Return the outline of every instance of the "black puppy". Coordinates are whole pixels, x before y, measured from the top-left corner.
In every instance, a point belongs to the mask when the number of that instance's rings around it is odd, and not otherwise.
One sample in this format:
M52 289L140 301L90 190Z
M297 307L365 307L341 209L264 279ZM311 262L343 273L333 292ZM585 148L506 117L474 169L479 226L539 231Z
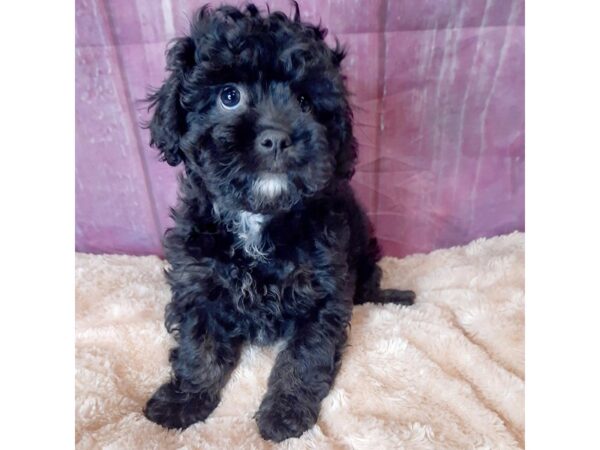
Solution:
M207 417L220 402L220 392L236 364L244 341L267 344L283 338L287 343L276 359L266 394L255 417L262 437L275 441L298 436L315 424L322 399L328 394L339 366L353 305L367 301L413 304L413 291L380 290L379 248L366 216L356 200L349 185L357 154L352 128L352 115L340 66L345 52L338 46L331 50L323 40L327 30L300 21L297 6L294 19L279 12L263 15L253 4L242 10L228 6L201 9L192 21L190 35L176 40L167 55L169 78L150 99L154 114L150 122L151 142L171 166L183 162L186 170L180 181L180 199L172 214L176 225L166 232L164 246L170 267L167 273L173 296L166 310L166 326L179 343L170 353L173 377L154 394L145 407L145 417L168 428L184 428Z

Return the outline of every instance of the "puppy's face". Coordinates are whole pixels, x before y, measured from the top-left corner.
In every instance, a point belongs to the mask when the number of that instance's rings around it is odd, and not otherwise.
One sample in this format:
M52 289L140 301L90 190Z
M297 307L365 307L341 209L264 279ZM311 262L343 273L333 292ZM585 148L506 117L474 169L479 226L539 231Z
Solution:
M292 86L287 81L263 80L254 81L233 79L228 83L214 85L205 91L205 103L189 123L194 134L193 143L185 152L188 157L185 162L200 173L209 191L230 208L238 208L253 212L268 212L288 208L306 196L310 196L324 188L333 175L335 167L334 153L330 152L327 125L320 118L307 93L301 86Z
M230 7L222 7L214 11L204 7L193 22L190 36L177 40L168 53L168 69L172 73L163 86L150 98L155 111L150 126L153 144L161 150L164 159L174 166L183 160L187 171L199 175L213 200L228 209L265 213L287 210L304 199L316 195L337 178L347 178L351 176L356 153L351 124L351 112L339 66L344 54L338 49L330 49L323 40L325 31L279 13L263 16L251 4L243 11Z

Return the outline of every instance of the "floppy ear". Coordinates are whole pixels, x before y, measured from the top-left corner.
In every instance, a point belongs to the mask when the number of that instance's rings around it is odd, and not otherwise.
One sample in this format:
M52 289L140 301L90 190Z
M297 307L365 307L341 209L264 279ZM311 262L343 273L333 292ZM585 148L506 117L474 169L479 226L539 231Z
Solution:
M342 45L340 43L337 38L335 39L336 43L335 47L331 49L331 60L335 67L339 68L341 64L341 63L345 58L347 54L347 52L346 48Z
M339 149L336 155L336 174L343 179L351 179L354 174L355 166L357 158L357 151L358 145L353 133L353 115L351 107L347 99L348 95L344 88L344 99L341 106L338 110L336 119L339 142ZM346 50L336 38L336 44L334 48L330 48L331 61L336 69L340 69L341 63L347 55Z
M147 98L150 103L149 110L154 110L153 115L148 125L151 135L150 144L160 151L162 160L166 161L170 166L175 166L183 160L183 154L180 148L181 137L187 132L186 119L186 112L181 103L182 84L187 72L192 68L194 61L195 43L190 37L183 37L175 40L167 53L167 71L171 73L162 86L154 93Z
M336 173L338 177L350 180L354 174L354 171L357 158L357 142L353 134L352 125L353 120L352 116L352 112L349 105L346 105L339 117L338 122L338 132L340 140L339 149L336 155Z

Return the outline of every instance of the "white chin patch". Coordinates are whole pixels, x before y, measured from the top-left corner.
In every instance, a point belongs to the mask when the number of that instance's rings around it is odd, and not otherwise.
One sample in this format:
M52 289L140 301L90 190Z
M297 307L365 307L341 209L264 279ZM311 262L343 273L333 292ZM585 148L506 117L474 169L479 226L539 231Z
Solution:
M282 174L262 174L254 183L253 189L256 193L264 197L273 198L279 196L288 190L288 180L286 175Z

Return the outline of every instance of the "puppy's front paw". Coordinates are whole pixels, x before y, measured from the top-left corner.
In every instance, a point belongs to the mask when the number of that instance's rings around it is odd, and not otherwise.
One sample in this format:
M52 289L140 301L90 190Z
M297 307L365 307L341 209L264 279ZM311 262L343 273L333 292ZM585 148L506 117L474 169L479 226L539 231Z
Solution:
M149 420L167 428L173 428L184 429L197 422L205 420L216 407L219 402L219 398L196 393L191 393L181 392L171 383L166 383L159 388L147 403L144 409L144 414Z
M304 401L295 396L273 395L268 394L263 401L256 415L256 420L261 436L265 439L276 442L280 442L291 437L299 437L316 423L319 407L319 403L314 404L310 402Z

